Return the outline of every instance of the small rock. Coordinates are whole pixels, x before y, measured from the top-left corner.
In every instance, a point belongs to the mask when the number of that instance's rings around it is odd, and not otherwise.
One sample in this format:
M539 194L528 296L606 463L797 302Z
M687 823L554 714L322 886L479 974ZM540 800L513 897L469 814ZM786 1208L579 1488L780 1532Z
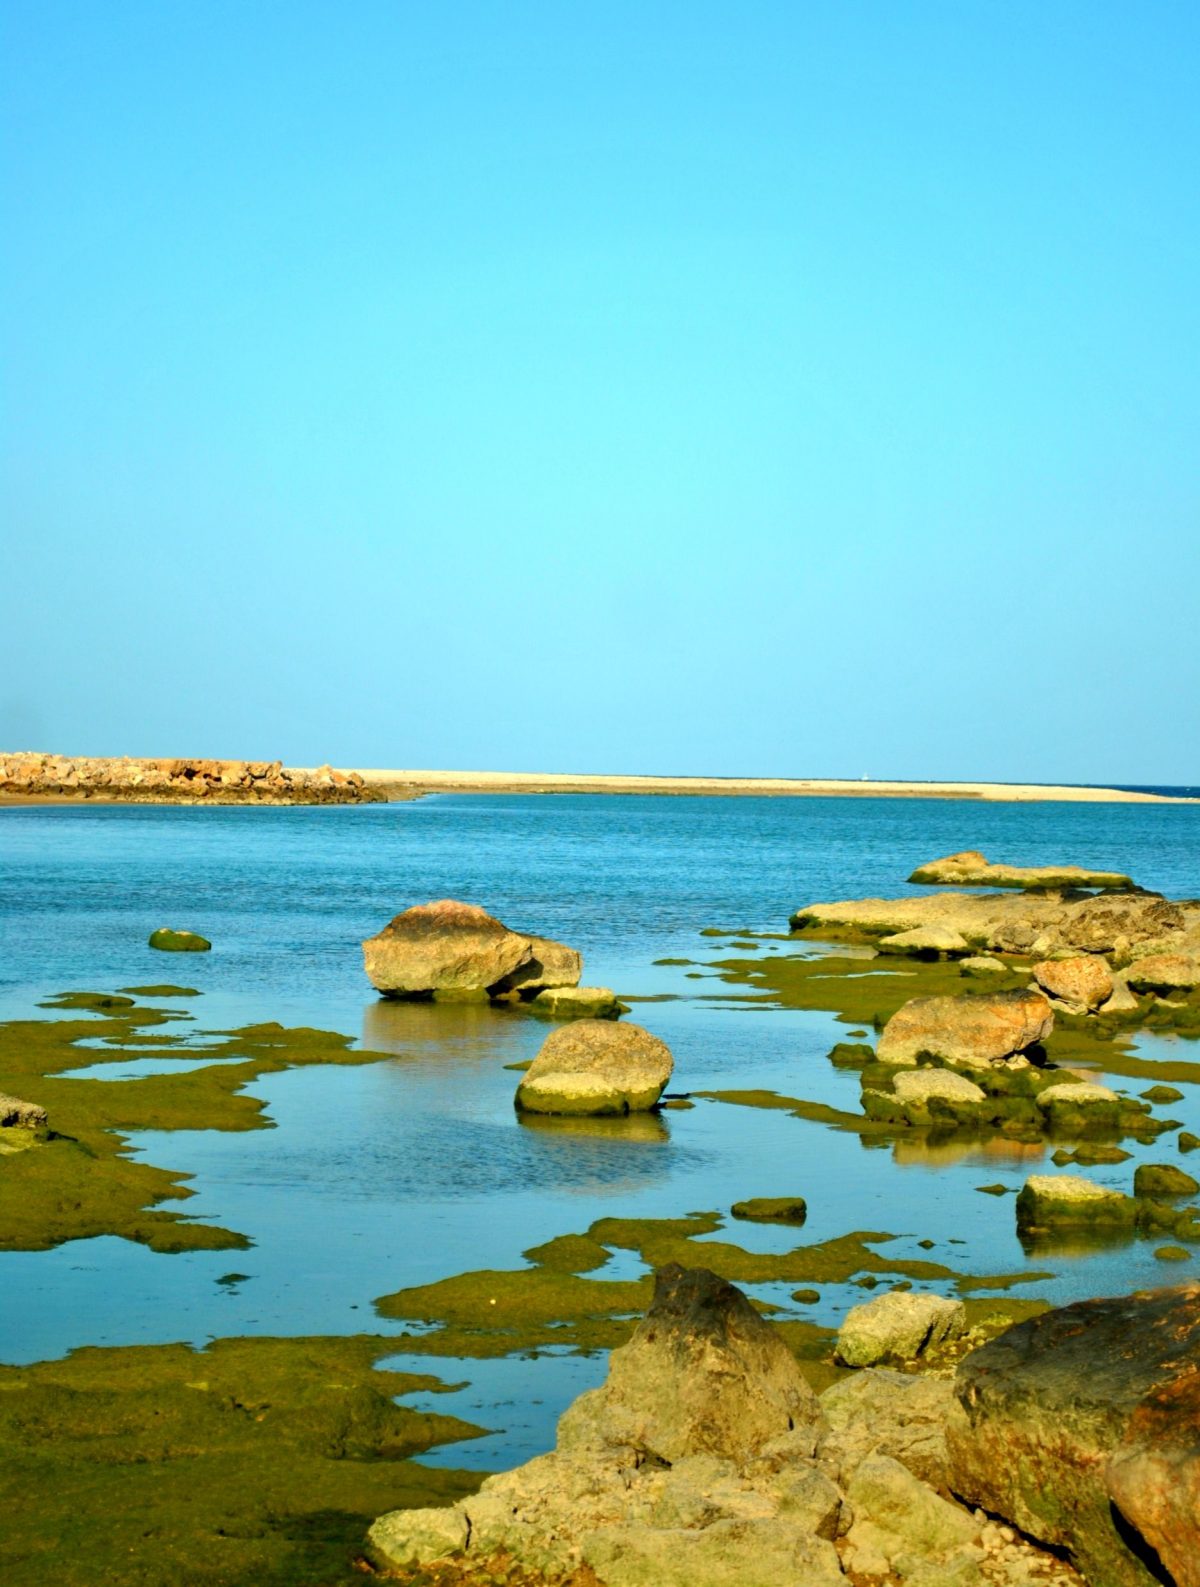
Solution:
M967 1326L963 1302L933 1295L892 1291L853 1308L844 1318L837 1337L836 1355L846 1366L865 1367L889 1360L912 1362L932 1347L962 1334Z
M974 955L961 959L958 966L960 973L972 977L984 978L1000 974L1010 974L1010 967L995 957L987 955Z
M1153 1256L1160 1261L1182 1261L1191 1260L1192 1252L1185 1248L1177 1245L1165 1245L1154 1249Z
M879 938L878 947L880 953L912 956L921 958L934 959L970 954L969 943L955 930L936 926L923 926Z
M735 1218L750 1221L799 1225L805 1222L807 1215L807 1206L805 1200L799 1197L782 1197L778 1198L754 1198L734 1203L730 1210Z
M152 932L148 939L148 946L161 951L182 952L195 952L210 951L211 942L198 933L183 929L159 928Z
M1017 1229L1053 1228L1068 1225L1078 1226L1107 1225L1131 1226L1136 1218L1135 1200L1117 1191L1110 1190L1078 1175L1030 1175L1016 1199Z
M556 1018L576 1018L617 1019L623 1011L623 1006L612 989L574 986L547 988L539 992L529 1005L533 1012Z
M1113 977L1106 960L1094 955L1082 955L1056 960L1044 961L1033 966L1033 976L1044 991L1074 1012L1083 1013L1094 1012L1112 997L1114 989Z
M1171 1198L1194 1194L1200 1190L1200 1183L1192 1176L1172 1165L1162 1164L1141 1164L1135 1169L1134 1182L1134 1196L1152 1198Z

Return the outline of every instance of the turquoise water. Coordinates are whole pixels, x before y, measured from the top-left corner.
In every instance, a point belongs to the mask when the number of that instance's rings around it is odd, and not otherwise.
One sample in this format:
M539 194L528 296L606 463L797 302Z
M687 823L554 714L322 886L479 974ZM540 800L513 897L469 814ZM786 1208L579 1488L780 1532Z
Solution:
M0 1017L28 1016L47 993L172 981L198 988L200 998L162 1001L195 1017L180 1035L269 1019L334 1028L396 1056L384 1064L292 1070L257 1083L275 1129L247 1133L173 1132L133 1138L149 1161L195 1175L188 1211L251 1235L251 1251L164 1256L113 1238L74 1242L50 1252L0 1254L0 1359L26 1362L76 1347L252 1333L393 1332L404 1355L403 1325L378 1322L370 1303L380 1294L474 1268L520 1266L522 1249L607 1215L676 1216L750 1196L802 1193L810 1205L805 1242L863 1228L894 1233L889 1255L930 1256L965 1274L1052 1268L1029 1292L1059 1299L1175 1280L1144 1244L1029 1264L1014 1236L1012 1198L975 1194L980 1183L1018 1184L1037 1162L984 1148L944 1154L864 1147L856 1137L779 1114L709 1102L599 1134L525 1124L512 1111L513 1063L534 1055L547 1027L512 1011L381 1003L364 980L359 942L408 904L447 895L481 902L508 923L566 940L585 952L585 981L644 998L632 1015L672 1046L677 1090L762 1087L854 1109L858 1077L832 1068L824 1055L845 1029L830 1016L739 1004L703 966L728 950L698 932L708 926L785 931L788 913L806 901L905 892L904 876L918 863L967 846L1016 864L1070 861L1120 869L1174 896L1200 895L1200 806L987 805L969 801L444 796L404 805L329 810L35 809L0 810ZM552 1357L540 1362L446 1365L475 1417L509 1432L447 1453L456 1462L503 1465L545 1446L560 1407L604 1366ZM832 1323L864 1294L852 1285L824 1285L818 1306L797 1308L782 1285L758 1291L789 1313ZM190 927L213 939L211 954L166 956L145 947L147 933L162 924ZM796 1240L786 1229L738 1225L733 1238L752 1249L785 1250ZM146 1061L80 1048L117 1079ZM1169 1111L1200 1132L1197 1088ZM1128 1186L1133 1163L1088 1171L1099 1181ZM202 1060L194 1038L179 1047L181 1071ZM1180 1045L1146 1037L1145 1057L1181 1051ZM250 1276L235 1287L215 1283L232 1266ZM655 965L662 957L691 958L691 968ZM598 1276L627 1276L626 1257ZM1137 1148L1134 1162L1174 1151Z

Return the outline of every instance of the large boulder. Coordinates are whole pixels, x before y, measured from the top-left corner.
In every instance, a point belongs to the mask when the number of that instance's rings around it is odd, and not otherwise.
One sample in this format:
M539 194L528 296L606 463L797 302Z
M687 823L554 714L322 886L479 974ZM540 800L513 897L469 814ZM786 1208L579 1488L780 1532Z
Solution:
M963 851L919 867L907 878L911 883L944 886L981 886L1043 891L1076 888L1131 890L1135 885L1130 877L1121 873L1091 870L1073 865L1061 865L1042 867L1023 867L991 863L978 851Z
M674 1063L667 1045L639 1026L598 1019L578 1019L551 1032L519 1084L515 1100L517 1109L534 1113L568 1115L622 1115L655 1108L670 1077Z
M911 1067L926 1057L954 1067L981 1069L1001 1063L1045 1040L1053 1029L1054 1013L1046 997L1037 991L1002 992L916 998L903 1005L886 1024L877 1046L877 1058L880 1063Z
M1162 993L1194 990L1200 986L1200 958L1193 955L1177 954L1154 954L1137 958L1126 973L1128 985L1138 991Z
M951 1487L966 1500L1003 1516L1034 1537L1066 1551L1094 1587L1156 1587L1164 1567L1178 1587L1198 1587L1200 1572L1200 1283L1078 1303L1018 1324L964 1359L957 1370L956 1387L962 1413L948 1424Z
M807 1433L812 1448L823 1425L819 1403L779 1333L752 1308L741 1291L708 1271L671 1264L657 1271L653 1305L627 1344L611 1354L607 1383L575 1400L559 1423L559 1448L566 1452L615 1446L668 1464L695 1453L742 1461L786 1434Z
M887 1362L912 1362L937 1345L962 1335L967 1325L963 1301L947 1299L936 1295L897 1290L884 1294L851 1309L844 1318L837 1337L836 1356L848 1367L868 1367Z
M1112 997L1114 989L1113 976L1105 960L1095 955L1082 955L1038 963L1033 966L1034 978L1043 991L1051 998L1064 1005L1068 1012L1083 1014L1095 1012Z
M511 930L480 907L454 900L442 900L406 909L363 945L366 972L373 985L387 997L440 997L532 995L541 987L577 984L581 971L580 955L563 945Z

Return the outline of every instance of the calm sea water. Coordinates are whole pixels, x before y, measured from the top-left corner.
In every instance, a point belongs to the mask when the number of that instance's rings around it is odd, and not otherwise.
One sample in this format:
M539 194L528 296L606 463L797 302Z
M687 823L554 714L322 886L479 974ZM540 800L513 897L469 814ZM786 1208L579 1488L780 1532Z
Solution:
M706 926L784 931L791 910L811 900L905 893L904 877L920 862L967 846L1014 863L1076 862L1119 869L1173 896L1200 896L1200 807L851 799L444 796L398 805L340 809L33 808L0 810L0 1017L27 1017L49 992L181 980L204 993L188 1005L203 1030L268 1019L334 1028L396 1055L390 1063L270 1075L256 1088L277 1128L249 1133L175 1132L134 1138L147 1160L196 1175L189 1211L250 1234L252 1251L162 1256L113 1238L75 1242L50 1252L0 1254L0 1360L52 1357L80 1344L206 1338L235 1333L402 1332L373 1316L374 1296L469 1269L519 1266L524 1248L607 1215L672 1216L753 1195L803 1193L811 1206L806 1241L864 1228L895 1233L889 1254L920 1255L919 1238L937 1240L934 1258L977 1275L1028 1267L1014 1234L1012 1199L973 1194L981 1182L1019 1183L1034 1164L999 1151L864 1150L858 1139L775 1113L703 1102L647 1128L593 1134L528 1127L512 1113L513 1063L536 1052L546 1026L509 1012L383 1004L364 980L359 943L404 906L445 895L479 902L510 924L567 940L585 953L585 981L651 999L632 1016L667 1040L676 1055L676 1088L763 1087L854 1108L858 1083L824 1058L843 1028L831 1016L738 1006L703 965L728 950L698 934ZM503 1465L547 1446L561 1405L602 1373L603 1363L556 1356L446 1371L472 1383L450 1407L505 1431L446 1459ZM1055 1277L1029 1290L1056 1300L1164 1281L1163 1268L1141 1244L1092 1256L1050 1259ZM213 939L211 954L168 958L145 945L157 925L187 926ZM828 1285L808 1315L833 1323L863 1291ZM784 1250L795 1240L786 1230L738 1226L735 1239L758 1250ZM1200 1101L1190 1087L1174 1114L1200 1131ZM787 1285L756 1291L796 1315ZM1125 1187L1134 1162L1091 1173ZM215 1281L233 1265L250 1276L232 1289ZM1148 1058L1181 1047L1145 1038ZM655 965L662 957L696 960L692 968ZM603 1276L640 1270L622 1257Z

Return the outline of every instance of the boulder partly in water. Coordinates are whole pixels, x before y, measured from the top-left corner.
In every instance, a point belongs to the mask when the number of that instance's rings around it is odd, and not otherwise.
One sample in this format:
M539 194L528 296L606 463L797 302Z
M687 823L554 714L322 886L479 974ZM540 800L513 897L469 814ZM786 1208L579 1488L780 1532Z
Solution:
M199 934L186 929L158 928L149 935L148 942L149 946L160 951L181 952L202 952L211 950L211 942Z
M623 1115L655 1108L672 1073L673 1059L667 1045L636 1024L616 1024L606 1019L578 1019L552 1032L523 1076L515 1096L516 1109L534 1113L568 1115Z
M511 930L480 907L455 900L441 900L406 909L363 944L365 968L371 983L386 996L395 998L532 997L543 988L577 985L582 967L580 954L560 943Z

